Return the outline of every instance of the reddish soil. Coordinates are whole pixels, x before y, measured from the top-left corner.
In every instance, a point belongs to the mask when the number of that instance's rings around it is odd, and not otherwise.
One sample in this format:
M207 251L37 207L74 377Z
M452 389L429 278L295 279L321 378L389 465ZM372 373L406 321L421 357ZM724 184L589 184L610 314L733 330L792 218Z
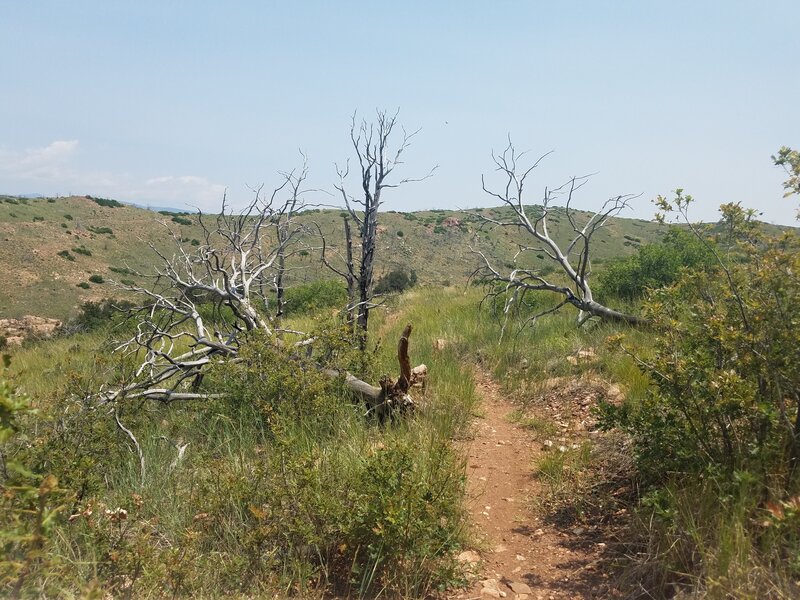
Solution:
M535 465L545 452L558 451L558 447L547 449L526 429L511 422L509 415L516 408L503 394L497 383L485 371L477 370L476 385L482 397L482 416L474 423L474 438L469 444L467 469L469 509L476 533L476 549L462 554L459 560L472 564L475 580L469 589L452 597L461 599L514 598L521 600L577 598L606 598L616 596L603 567L608 528L585 517L580 522L550 514L534 501L544 488L536 478ZM543 407L539 416L552 421L554 417Z

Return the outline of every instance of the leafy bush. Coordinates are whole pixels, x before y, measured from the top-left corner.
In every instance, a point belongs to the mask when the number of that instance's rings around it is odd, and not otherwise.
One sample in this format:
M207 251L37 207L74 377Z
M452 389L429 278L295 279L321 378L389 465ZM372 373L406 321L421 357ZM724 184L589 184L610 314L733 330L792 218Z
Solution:
M745 576L756 565L767 565L774 574L752 597L766 597L763 590L781 588L780 578L794 582L800 575L800 538L797 527L800 504L800 369L800 236L793 231L776 238L762 237L751 220L753 213L732 204L722 206L725 227L736 241L726 256L717 252L718 269L684 272L674 285L657 290L646 303L646 313L655 331L653 354L639 361L654 383L649 394L637 402L603 408L605 425L622 427L634 439L637 464L649 488L643 507L652 526L647 536L664 536L665 542L654 542L668 551L658 559L680 573L695 573L733 589L754 583ZM684 215L690 199L678 191L674 204ZM661 198L661 205L669 209L673 204Z
M374 288L374 292L380 294L395 292L401 292L414 286L417 280L416 272L412 270L409 274L405 269L399 268L391 271L380 277L376 283Z
M92 252L88 249L84 247L86 246L81 245L80 247L76 247L72 249L76 254L80 254L86 256L92 256Z
M92 200L97 204L103 207L114 208L123 207L124 205L118 201L111 199L93 197L88 195L87 194L86 198Z
M320 280L313 282L288 288L285 292L285 299L286 303L285 310L285 315L295 315L312 314L324 309L337 308L343 308L347 302L347 294L345 286L339 280Z
M63 218L68 221L72 221L73 220L73 216L70 214L65 214L64 213Z
M79 314L71 320L64 328L66 333L84 332L97 330L119 321L123 318L125 311L134 306L131 302L123 300L104 299L100 301L89 301L85 302L81 305ZM90 286L84 283L87 290ZM78 287L85 287L81 283Z
M41 222L45 220L43 216L34 216L33 218L33 222Z
M124 275L137 275L137 273L127 267L120 267L112 266L108 268L112 272Z
M98 274L94 274L89 277L89 280L91 283L100 284L104 283L104 279L102 275Z
M91 285L87 282L81 282L77 284L75 286L83 289L90 289Z
M404 236L404 232L402 230L398 230L396 233L397 237L402 237Z
M76 260L74 256L67 250L62 250L57 253L58 256L60 256L65 259L73 262Z
M673 227L660 242L646 245L639 248L636 254L626 258L609 261L598 275L597 297L613 296L625 299L634 299L642 297L646 290L660 288L677 280L682 269L705 268L712 266L713 256L707 244L685 231Z
M173 216L171 220L176 223L181 225L188 226L192 225L192 221L191 220L181 216Z
M60 226L65 229L69 229L67 228L69 227L67 223L61 223Z
M113 230L109 227L101 226L90 226L86 229L96 234L113 234Z
M197 239L193 239L195 238L191 239L190 244L193 246L198 246L200 245L200 241Z

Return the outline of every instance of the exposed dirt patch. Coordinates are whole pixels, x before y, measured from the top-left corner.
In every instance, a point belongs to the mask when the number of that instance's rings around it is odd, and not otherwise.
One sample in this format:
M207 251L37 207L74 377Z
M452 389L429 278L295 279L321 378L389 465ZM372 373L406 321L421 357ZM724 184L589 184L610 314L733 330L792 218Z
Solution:
M28 315L18 319L0 319L0 335L6 338L7 345L20 345L25 339L47 337L51 336L62 324L60 320Z
M610 582L604 564L613 529L606 517L608 511L582 513L580 519L561 510L550 510L540 501L547 493L544 483L537 478L536 466L547 452L560 452L559 448L546 446L531 430L512 422L510 418L516 408L504 395L498 384L484 371L476 370L476 386L483 399L482 408L485 415L475 421L475 438L470 442L467 468L469 509L477 534L478 548L459 557L466 563L473 563L476 579L472 587L455 598L516 598L523 600L566 598L606 598L618 596ZM554 401L549 408L546 404L535 410L538 417L554 422L554 433L566 439L561 430L570 429L582 421L581 429L585 428L586 388L580 385L572 386L567 380L547 384ZM554 414L552 405L573 407ZM570 420L566 428L562 428L559 417Z

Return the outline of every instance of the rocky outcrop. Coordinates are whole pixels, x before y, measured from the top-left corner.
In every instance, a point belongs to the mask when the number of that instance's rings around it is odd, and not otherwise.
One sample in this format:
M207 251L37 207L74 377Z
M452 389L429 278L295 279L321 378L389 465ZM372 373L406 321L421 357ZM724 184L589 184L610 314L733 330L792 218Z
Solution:
M4 337L8 345L17 345L22 343L25 339L49 337L62 325L61 321L56 319L27 315L19 319L0 319L0 336Z

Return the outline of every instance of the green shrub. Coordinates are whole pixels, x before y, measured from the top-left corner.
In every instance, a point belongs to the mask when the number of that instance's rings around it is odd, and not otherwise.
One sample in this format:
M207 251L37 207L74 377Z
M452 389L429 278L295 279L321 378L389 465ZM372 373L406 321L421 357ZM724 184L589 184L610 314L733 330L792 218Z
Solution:
M673 227L660 242L646 245L638 249L637 253L629 257L608 262L598 276L597 297L606 297L610 296L626 299L641 298L647 289L656 289L670 284L678 279L682 269L711 268L713 257L708 246L688 232ZM631 245L629 240L624 244Z
M20 204L19 203L17 199L6 197L4 201L9 204L16 205Z
M172 216L172 222L182 225L187 226L193 225L191 220L181 216Z
M68 221L72 221L73 220L73 216L70 214L65 214L64 213L63 218Z
M96 234L109 234L109 235L113 234L113 230L109 227L101 226L90 226L86 229Z
M347 295L345 285L337 280L320 280L310 283L292 287L286 289L284 298L286 302L285 315L295 315L312 314L325 309L335 308L344 308L347 302Z
M443 226L439 225L436 225L433 229L433 233L437 234L441 234L446 232L446 230Z
M87 282L81 282L75 285L78 287L84 289L90 289L91 285Z
M108 268L111 272L120 274L125 275L137 275L136 272L126 267L120 267L112 266Z
M92 200L97 204L103 207L114 208L123 207L124 205L116 200L110 199L100 198L89 196L87 194L86 198Z
M190 244L193 246L198 246L200 245L200 241L197 239L191 239L191 240ZM302 252L301 250L301 256L302 254L303 250Z
M732 589L753 583L745 576L757 565L770 567L756 579L772 578L762 589L781 588L780 580L797 581L800 571L800 556L800 437L800 369L800 252L800 237L794 230L774 239L759 234L750 219L752 215L736 205L722 206L725 226L734 236L730 251L720 258L718 270L685 271L676 283L653 293L646 304L646 314L652 325L654 348L639 362L654 384L648 394L637 402L602 407L605 426L619 426L633 437L637 465L645 483L645 519L651 522L650 536L665 535L659 560L678 573L691 573L700 578L700 585L725 581ZM683 211L690 200L678 192L675 203ZM756 591L751 597L767 597Z
M49 203L55 203L56 201L56 199L54 198L48 198L47 201Z
M387 273L379 278L374 287L374 292L378 294L397 292L401 292L415 285L417 280L416 272L412 270L409 274L405 269L399 268Z
M92 256L92 252L88 249L84 247L86 246L81 245L80 247L76 247L72 249L76 254L80 254L86 256Z
M62 223L60 224L61 228L68 229L68 227L69 227L67 223Z
M43 216L34 216L33 218L33 222L41 222L45 220Z
M57 253L57 255L67 260L75 262L74 261L76 260L74 256L67 250L62 250Z
M104 283L104 279L102 275L98 274L94 274L89 277L89 281L93 283L100 284Z
M78 315L71 319L64 328L65 332L70 334L93 331L103 328L121 321L126 311L134 305L130 302L125 300L116 300L107 298L99 301L87 301L82 303ZM89 284L83 282L79 287L90 288Z
M402 237L404 236L404 232L402 230L398 230L396 233L397 237Z

